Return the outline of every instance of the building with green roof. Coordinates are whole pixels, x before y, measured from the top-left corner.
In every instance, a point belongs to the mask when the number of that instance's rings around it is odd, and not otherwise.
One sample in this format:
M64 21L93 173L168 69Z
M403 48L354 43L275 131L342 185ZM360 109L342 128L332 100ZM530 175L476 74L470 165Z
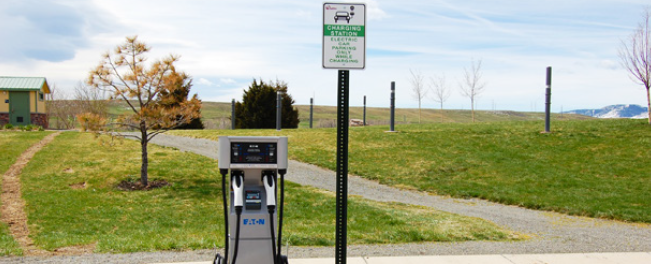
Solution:
M10 77L0 76L0 126L9 123L15 126L22 126L30 124L40 126L44 128L48 128L48 120L45 101L45 94L50 94L50 89L45 77Z

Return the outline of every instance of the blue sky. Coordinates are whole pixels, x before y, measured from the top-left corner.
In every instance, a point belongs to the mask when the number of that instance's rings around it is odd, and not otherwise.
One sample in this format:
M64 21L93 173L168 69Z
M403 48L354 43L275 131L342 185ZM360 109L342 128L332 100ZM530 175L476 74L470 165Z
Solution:
M366 70L351 70L351 106L361 106L364 94L370 107L388 107L391 81L397 82L397 107L417 108L409 82L410 69L420 72L427 77L444 74L453 95L443 104L446 109L470 109L470 101L459 93L458 83L473 58L483 60L483 77L488 86L478 99L477 108L529 111L544 111L545 67L553 66L553 111L601 107L612 104L645 104L644 89L632 81L620 65L617 53L621 40L627 38L639 21L647 0L578 0L520 1L504 0L482 1L393 1L367 0L367 51ZM205 101L227 102L234 98L239 100L253 78L286 81L297 104L308 104L311 96L318 105L336 105L336 70L321 69L323 1L302 0L290 1L211 1L77 0L63 1L3 0L0 14L0 76L44 76L60 90L72 92L75 85L86 78L90 69L97 65L103 53L123 42L125 37L135 35L153 47L149 59L159 58L171 53L182 55L178 67L194 77L194 91ZM423 107L439 108L431 98L424 98Z

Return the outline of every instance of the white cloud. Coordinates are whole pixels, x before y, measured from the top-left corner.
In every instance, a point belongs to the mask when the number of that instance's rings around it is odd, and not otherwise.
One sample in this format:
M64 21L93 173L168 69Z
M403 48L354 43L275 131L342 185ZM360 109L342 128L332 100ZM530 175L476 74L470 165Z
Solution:
M89 46L88 38L107 29L100 24L106 18L91 4L85 3L73 4L66 1L44 1L24 0L22 1L5 1L0 9L0 56L2 60L20 63L29 60L56 62L61 62L72 59L78 50Z
M479 108L491 108L493 100L500 109L530 110L541 97L545 67L554 66L554 99L567 110L609 103L639 103L639 90L618 65L617 50L619 39L626 37L638 22L640 7L644 4L609 0L594 2L553 0L541 2L500 0L490 1L381 1L371 0L367 2L367 68L362 71L351 71L351 105L361 105L362 96L367 94L368 106L388 106L390 81L397 81L399 107L417 107L409 94L408 69L420 69L428 76L445 72L454 90L463 68L472 57L484 59L484 75L488 82L487 91L480 100ZM18 54L29 54L32 58L23 56L0 60L0 72L4 75L29 76L44 76L59 87L72 87L87 76L89 70L99 62L102 53L123 42L125 36L137 35L154 49L147 55L151 61L172 53L181 55L178 68L197 78L194 90L204 100L228 101L232 98L238 98L253 78L267 80L279 79L289 83L290 92L298 104L307 104L314 95L319 104L336 105L336 70L321 69L322 16L323 2L298 0L276 1L156 1L156 9L151 9L151 3L143 0L126 0L104 1L95 0L76 5L76 1L61 1L43 5L59 5L56 16L80 23L65 23L55 31L48 31L47 25L14 18L31 17L32 9L26 7L8 12L5 4L0 7L0 36L7 41L0 43L0 57ZM467 100L454 91L446 107L468 108ZM41 38L45 39L43 53L28 52L34 45L19 45ZM426 102L426 106L435 107L434 102ZM29 30L17 31L18 26Z
M601 60L599 63L599 67L612 70L615 70L619 68L619 63L612 60L606 59L605 60Z
M199 78L197 82L199 84L207 86L213 86L213 83L207 79L203 78Z
M301 10L297 11L297 16L309 19L314 17L313 14L313 12L304 10Z
M375 0L368 0L366 1L367 7L366 5L367 10L368 20L381 20L385 18L389 17L385 11L380 8L379 3Z
M221 78L220 81L221 83L228 84L233 84L237 82L233 79L229 78Z

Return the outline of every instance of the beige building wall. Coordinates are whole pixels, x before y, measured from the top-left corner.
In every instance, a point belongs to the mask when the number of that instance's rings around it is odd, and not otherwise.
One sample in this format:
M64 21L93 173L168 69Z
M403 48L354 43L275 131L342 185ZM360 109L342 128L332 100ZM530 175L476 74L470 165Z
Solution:
M30 96L29 94L30 100L30 113L46 113L45 99L45 95L43 95L43 99L41 100L39 95L39 91L30 91Z
M9 111L9 105L10 104L6 103L9 98L9 94L8 91L0 91L0 113L8 113Z
M36 98L37 92L35 91L31 91L29 92L30 104L30 113L35 113L37 108L36 102Z

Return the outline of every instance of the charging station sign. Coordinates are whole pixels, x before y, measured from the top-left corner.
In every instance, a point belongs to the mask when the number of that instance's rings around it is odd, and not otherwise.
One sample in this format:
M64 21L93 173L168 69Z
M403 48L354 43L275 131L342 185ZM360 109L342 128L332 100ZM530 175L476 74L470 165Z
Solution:
M365 4L347 3L324 3L323 10L323 68L330 69L365 69L365 26L366 20L365 16L366 12L365 8Z

